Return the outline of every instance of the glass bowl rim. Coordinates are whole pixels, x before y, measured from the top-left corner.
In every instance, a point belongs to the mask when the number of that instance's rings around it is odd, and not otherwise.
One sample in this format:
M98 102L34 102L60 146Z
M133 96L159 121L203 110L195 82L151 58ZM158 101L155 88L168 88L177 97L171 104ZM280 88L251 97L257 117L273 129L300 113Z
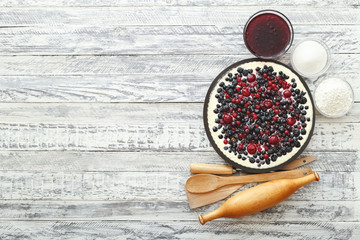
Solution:
M328 77L330 78L325 78L317 82L316 86L313 93L314 103L314 105L317 111L324 116L330 118L337 118L345 116L350 110L352 107L354 103L354 91L350 83L346 80L345 80L338 78L332 77ZM335 115L331 115L321 111L317 105L316 98L316 94L317 90L321 83L329 79L333 79L339 81L341 81L347 84L347 85L351 91L351 97L352 101L349 107L344 113Z
M279 11L270 9L265 9L257 12L250 16L243 28L243 38L245 45L250 52L257 57L263 59L275 59L285 54L290 48L293 42L294 36L294 32L293 27L290 21L284 14ZM282 18L287 24L289 28L290 32L290 39L287 45L283 51L278 54L271 56L267 57L256 54L251 50L250 49L246 41L246 30L251 21L256 17L260 15L266 14L270 13L278 16Z
M291 65L294 69L296 71L301 75L306 78L313 78L318 77L322 75L329 69L331 61L331 55L329 47L323 41L319 39L313 38L306 38L296 43L291 53L290 59ZM302 73L298 68L297 69L293 61L293 54L297 47L302 43L306 42L307 41L314 41L322 45L324 48L326 52L327 56L327 60L326 64L323 69L319 72L314 74L306 74Z

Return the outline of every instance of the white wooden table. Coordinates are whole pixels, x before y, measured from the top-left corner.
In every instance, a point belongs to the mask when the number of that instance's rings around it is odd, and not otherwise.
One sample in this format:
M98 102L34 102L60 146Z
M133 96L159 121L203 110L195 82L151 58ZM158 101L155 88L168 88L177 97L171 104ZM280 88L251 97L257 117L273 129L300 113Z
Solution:
M300 0L294 5L289 1L279 0L274 3L264 0L235 1L189 0L66 0L60 1L36 0L6 0L0 2L0 228L0 239L258 239L360 239L360 169L359 164L360 136L360 0L330 1ZM318 160L309 166L320 173L321 181L301 189L286 201L264 212L239 219L219 219L202 226L197 219L198 214L208 212L220 206L221 202L194 210L189 210L183 185L190 175L189 166L191 162L224 164L208 142L202 123L202 104L207 90L214 77L225 67L244 58L252 57L245 47L242 38L242 28L249 17L259 9L277 9L289 17L295 29L295 43L306 37L321 38L331 49L333 60L328 74L338 74L349 81L354 87L356 102L347 117L331 119L317 115L315 134L303 155L316 155ZM279 60L289 64L289 53Z

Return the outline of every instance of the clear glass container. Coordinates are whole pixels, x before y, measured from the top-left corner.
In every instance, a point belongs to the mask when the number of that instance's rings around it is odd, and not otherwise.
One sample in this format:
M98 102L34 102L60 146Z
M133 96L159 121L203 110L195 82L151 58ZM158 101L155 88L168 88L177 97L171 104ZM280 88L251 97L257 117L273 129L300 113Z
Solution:
M316 87L314 91L314 104L317 111L321 114L326 117L333 118L337 118L345 116L349 111L352 107L354 103L354 94L352 86L345 80L340 79L336 78L326 78L324 79L323 79L318 82L317 81ZM322 87L322 83L328 80L332 80L345 83L349 88L351 96L351 102L350 106L346 109L340 114L330 114L325 112L320 109L317 103L318 100L317 95L319 90L319 86Z
M259 58L266 59L274 59L279 57L286 53L291 46L294 38L294 33L292 25L289 19L285 15L278 11L274 10L264 10L257 12L249 18L247 22L244 27L243 34L243 38L246 46L250 52ZM263 47L272 48L270 36L274 34L274 39L281 37L277 31L276 33L276 27L283 28L285 23L289 31L289 36L285 36L288 38L288 42L283 44L285 46L279 46L280 50L270 56L265 56L265 54L261 54L256 52L251 45L253 44L248 42L247 38L248 28L250 24L255 18L259 19L261 18L257 18L262 15L264 16L269 16L274 15L280 18L274 20L273 23L277 22L277 26L271 26L269 22L266 22L266 18L261 21L259 20L254 27L259 29L261 31L260 29L269 28L272 28L273 33L269 35L264 44L261 44L260 48ZM283 21L278 21L281 19ZM259 48L259 52L261 51ZM258 34L259 32L255 33Z
M302 40L297 43L291 53L291 57L290 58L291 62L291 66L293 67L295 71L304 77L314 80L318 77L324 74L328 69L330 65L331 60L331 56L330 51L326 44L322 41L318 39L307 38L307 39ZM307 41L313 41L318 43L322 46L323 46L326 52L327 57L327 61L325 65L322 70L314 74L307 74L299 70L296 66L294 62L294 53L298 46Z

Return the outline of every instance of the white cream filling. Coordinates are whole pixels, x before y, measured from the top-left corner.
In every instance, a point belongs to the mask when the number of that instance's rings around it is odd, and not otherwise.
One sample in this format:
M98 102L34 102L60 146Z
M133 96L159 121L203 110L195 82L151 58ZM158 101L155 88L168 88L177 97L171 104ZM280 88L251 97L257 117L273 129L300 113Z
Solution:
M312 104L308 95L309 94L300 80L295 73L294 73L289 69L281 65L277 64L273 62L254 61L236 66L225 73L218 81L216 85L212 91L210 95L207 114L208 116L208 123L212 138L218 147L226 157L242 166L249 168L262 169L272 168L282 164L288 160L296 154L302 147L308 138L311 129L313 118L313 108ZM308 124L305 128L307 133L303 135L303 139L298 141L302 144L299 148L294 147L293 150L285 155L278 157L276 161L269 164L265 164L260 167L257 166L257 163L251 163L248 158L252 155L244 156L248 159L244 160L240 159L233 153L229 153L227 150L223 150L226 145L223 142L224 139L219 139L218 136L220 133L220 131L215 132L211 129L219 124L215 123L217 116L213 111L218 103L217 98L215 98L216 91L219 86L220 81L226 84L230 84L224 80L228 77L227 74L231 72L233 74L237 73L237 68L241 67L245 69L253 69L255 74L255 68L258 67L262 68L265 65L272 66L275 72L279 73L281 71L285 74L289 76L288 83L290 83L292 78L294 78L298 89L299 89L308 93L304 96L309 100L304 105L310 107L305 111L307 111L306 118L310 117L310 122L305 122Z

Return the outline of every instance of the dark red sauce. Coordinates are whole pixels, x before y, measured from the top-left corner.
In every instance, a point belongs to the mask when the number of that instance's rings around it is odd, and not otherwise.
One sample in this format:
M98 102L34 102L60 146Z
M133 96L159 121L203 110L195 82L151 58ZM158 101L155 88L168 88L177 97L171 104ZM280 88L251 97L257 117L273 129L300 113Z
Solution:
M292 33L288 24L284 19L279 16L275 14L269 13L264 13L253 18L250 22L245 30L245 42L249 50L255 55L265 57L269 57L276 56L280 54L285 51L291 40L291 35Z

